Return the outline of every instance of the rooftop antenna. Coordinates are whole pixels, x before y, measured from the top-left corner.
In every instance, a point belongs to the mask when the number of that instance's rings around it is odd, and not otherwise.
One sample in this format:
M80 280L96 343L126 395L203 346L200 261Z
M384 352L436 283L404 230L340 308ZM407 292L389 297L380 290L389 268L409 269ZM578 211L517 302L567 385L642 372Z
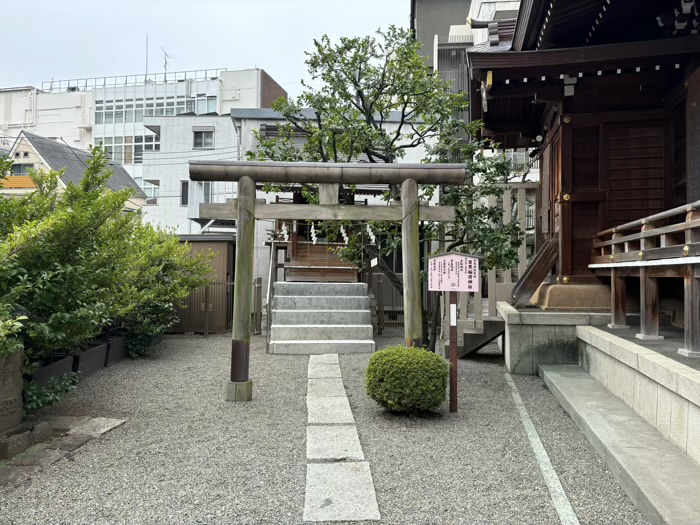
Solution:
M148 72L148 33L146 34L145 57L145 74L144 79L145 83L147 82Z
M169 59L174 59L175 57L171 55L170 56L162 46L161 49L163 56L164 73L167 74L168 66Z

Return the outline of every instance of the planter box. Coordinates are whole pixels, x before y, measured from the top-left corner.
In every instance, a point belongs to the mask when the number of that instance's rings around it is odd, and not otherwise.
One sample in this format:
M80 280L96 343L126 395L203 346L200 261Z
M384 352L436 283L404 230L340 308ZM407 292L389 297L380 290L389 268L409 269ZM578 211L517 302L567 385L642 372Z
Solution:
M117 362L122 360L128 356L127 345L127 340L126 336L120 336L109 341L105 363L105 367L109 367Z
M13 428L20 424L22 417L22 390L23 386L21 369L23 361L23 351L19 350L10 355L0 358L0 433Z
M155 346L163 341L164 337L164 335L163 334L159 334L155 336L154 335L151 341L151 346Z
M73 371L81 373L81 378L89 377L100 370L104 368L107 352L107 343L102 343L83 352L76 356L73 368Z
M37 370L32 376L32 380L43 386L45 386L51 378L65 374L73 371L74 357L72 356L64 356L58 358L53 362Z

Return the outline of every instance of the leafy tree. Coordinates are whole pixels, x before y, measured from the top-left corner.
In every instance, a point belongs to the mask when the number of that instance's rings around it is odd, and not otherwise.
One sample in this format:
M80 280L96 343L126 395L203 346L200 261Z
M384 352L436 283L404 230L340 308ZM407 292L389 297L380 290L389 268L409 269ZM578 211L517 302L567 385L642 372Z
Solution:
M59 188L60 172L30 172L37 190L18 198L0 198L0 353L25 348L28 375L55 351L78 352L108 326L119 327L133 337L133 353L140 353L153 336L163 332L176 320L175 309L193 288L206 283L205 275L210 271L207 256L190 254L187 246L181 245L175 235L142 223L140 214L124 212L125 204L132 195L131 190L111 191L106 184L111 175L105 148L95 147L86 165L85 175L79 183ZM12 162L0 161L0 172L4 178Z
M429 72L419 52L420 45L409 32L392 26L386 31L378 31L375 37L341 38L334 44L327 35L314 42L314 50L306 55L309 80L304 82L304 92L295 100L280 99L272 107L282 115L278 137L268 138L256 132L257 149L247 154L249 160L340 162L362 161L392 163L405 156L407 149L426 147L426 162L456 162L465 164L465 181L463 185L441 188L441 203L456 206L457 219L442 235L436 224L422 224L423 238L444 240L448 250L457 250L483 256L483 269L511 267L517 259L517 248L523 240L516 223L503 225L501 206L488 206L487 197L502 199L509 177L509 164L503 156L486 156L483 149L496 147L486 141L474 140L482 126L480 122L465 122L461 117L468 104L465 95L451 93L449 84L440 77ZM339 250L339 255L361 267L368 257L384 256L400 248L400 224L374 221L370 225L380 241L379 246L364 245L361 235L351 235L348 246ZM320 225L320 232L332 240L337 239L340 223L327 222ZM398 291L402 293L401 281L381 260L379 267ZM307 184L301 188L309 203L314 201L316 186ZM421 198L430 198L436 189L430 186L420 186ZM291 191L293 187L281 185L267 185L267 191ZM400 199L397 188L391 188L385 198ZM358 233L362 225L346 223L345 227ZM354 191L352 186L341 190L341 200ZM434 347L435 333L434 329L430 347Z

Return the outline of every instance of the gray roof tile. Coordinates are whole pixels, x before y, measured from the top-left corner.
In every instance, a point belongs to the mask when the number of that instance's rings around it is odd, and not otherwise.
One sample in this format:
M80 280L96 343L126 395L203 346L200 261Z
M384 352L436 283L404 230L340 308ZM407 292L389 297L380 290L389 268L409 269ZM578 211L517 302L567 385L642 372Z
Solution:
M91 157L90 153L29 132L23 131L24 134L51 169L56 170L65 169L62 180L66 184L70 182L77 184L82 180L86 167L86 161ZM144 193L121 164L109 160L109 166L113 172L106 185L113 190L128 188L135 190L137 197L146 198Z

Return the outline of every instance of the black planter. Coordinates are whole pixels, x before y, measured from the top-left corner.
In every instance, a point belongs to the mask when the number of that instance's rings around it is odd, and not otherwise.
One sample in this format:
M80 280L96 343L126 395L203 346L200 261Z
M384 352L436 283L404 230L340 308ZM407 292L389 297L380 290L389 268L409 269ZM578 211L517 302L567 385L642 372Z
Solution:
M119 336L110 340L108 345L105 363L105 367L109 367L117 362L122 360L128 356L127 345L127 340L126 336Z
M163 341L164 337L164 335L162 334L158 334L151 339L151 346L155 346Z
M65 374L73 371L74 360L74 356L61 356L51 363L37 370L32 376L32 380L43 386L45 386L51 378Z
M73 368L73 372L79 372L82 378L88 377L93 374L104 368L107 354L107 343L99 343L76 356Z

